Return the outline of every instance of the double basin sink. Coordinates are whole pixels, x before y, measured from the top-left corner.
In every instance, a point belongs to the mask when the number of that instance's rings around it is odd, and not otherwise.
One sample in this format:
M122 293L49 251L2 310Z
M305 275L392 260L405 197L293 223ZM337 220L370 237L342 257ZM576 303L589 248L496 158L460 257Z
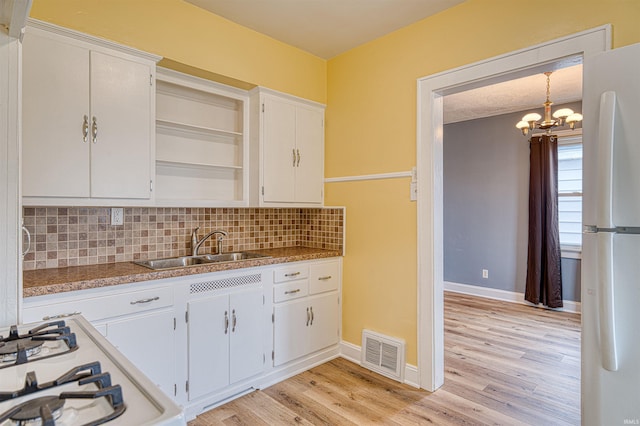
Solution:
M197 255L193 256L185 256L139 261L133 262L139 265L155 270L161 270L201 265L228 262L233 262L261 258L268 258L272 256L249 252L232 252L230 253Z

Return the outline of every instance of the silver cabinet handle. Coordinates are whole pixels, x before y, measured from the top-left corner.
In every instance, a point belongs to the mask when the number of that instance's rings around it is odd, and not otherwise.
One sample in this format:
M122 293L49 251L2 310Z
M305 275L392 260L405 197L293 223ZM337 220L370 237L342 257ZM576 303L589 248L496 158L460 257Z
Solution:
M41 319L45 321L49 320L64 318L76 315L80 315L82 313L77 311L76 312L66 313L59 314L51 316L45 316Z
M22 226L22 230L27 236L27 248L23 250L22 255L23 258L30 250L31 244L31 236L29 231L23 224Z
M283 275L286 277L293 277L297 276L301 274L301 272L297 271L299 272L290 273Z
M310 325L313 325L314 317L314 315L312 307L310 307L310 311L311 317Z
M296 290L285 291L284 293L285 295L298 293L298 292L302 291L299 289L294 289Z
M296 152L295 147L293 150L292 148L293 160L293 167L297 166L296 165Z
M310 318L309 306L308 308L307 306L307 319L306 326L309 326Z
M300 163L301 156L300 155L299 149L296 150L297 154L297 167L299 167Z
M92 130L92 140L94 144L97 143L98 127L97 122L97 118L94 116L93 115L92 122L92 127L91 132Z
M144 299L142 299L130 302L131 305L139 304L143 304L148 303L159 300L160 299L159 296L156 296L156 297Z
M82 130L83 138L83 142L85 142L86 143L88 139L89 129L89 119L87 115L84 115L83 122Z
M235 310L236 309L232 310L232 332L235 332L236 327L237 323L237 319L235 311Z
M325 281L331 279L332 277L333 276L330 275L326 276L318 277L318 280Z
M225 311L224 316L224 321L225 319L224 325L225 323L225 329L224 333L227 334L228 332L229 322L228 313L229 312Z

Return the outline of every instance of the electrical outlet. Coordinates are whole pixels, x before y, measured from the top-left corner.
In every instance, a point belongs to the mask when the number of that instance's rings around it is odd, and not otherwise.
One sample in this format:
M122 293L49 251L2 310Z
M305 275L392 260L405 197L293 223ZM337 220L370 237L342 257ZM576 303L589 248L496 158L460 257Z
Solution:
M487 279L488 279L488 271L487 269L483 269L482 272L482 278Z
M123 225L124 219L124 217L123 208L111 208L111 225L114 226Z

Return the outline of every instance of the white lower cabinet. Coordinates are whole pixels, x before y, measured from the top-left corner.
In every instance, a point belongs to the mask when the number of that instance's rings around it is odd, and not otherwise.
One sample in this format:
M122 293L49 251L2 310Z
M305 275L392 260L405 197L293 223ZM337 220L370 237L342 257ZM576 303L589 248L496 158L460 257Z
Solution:
M296 267L279 268L274 271L273 343L273 363L276 367L338 343L340 336L340 299L339 295L340 277L340 266L339 259L315 263L302 263Z
M288 302L274 306L274 366L278 366L334 344L338 343L339 337L339 300L337 292L324 295Z
M150 313L112 321L107 323L107 339L115 346L132 362L150 378L168 395L174 395L176 383L175 379L176 375L174 321L175 316L173 310Z
M229 385L249 378L262 372L264 364L263 333L263 291L261 287L227 294L209 296L188 302L188 355L189 369L188 388L189 400L193 400L221 389Z
M176 397L176 345L175 314L172 288L168 286L131 286L125 285L93 291L89 290L27 298L24 302L23 319L24 323L63 319L71 314L81 314L95 326L109 341L167 394L172 397Z

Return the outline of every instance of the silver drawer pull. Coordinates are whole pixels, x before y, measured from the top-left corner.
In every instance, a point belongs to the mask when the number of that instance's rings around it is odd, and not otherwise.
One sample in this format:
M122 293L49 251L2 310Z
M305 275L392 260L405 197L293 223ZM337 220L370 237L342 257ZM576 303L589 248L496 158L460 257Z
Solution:
M290 273L283 275L286 277L293 277L297 276L301 274L301 272L293 272L295 273Z
M87 115L84 115L82 130L83 138L83 142L87 143L87 140L89 132L89 119Z
M313 325L314 317L313 309L314 308L310 307L310 325Z
M326 276L323 276L318 278L318 280L325 281L330 279L333 277L330 275Z
M91 131L92 135L92 141L95 145L97 143L98 131L97 117L93 116L92 121Z
M284 293L285 295L298 293L298 292L302 291L299 289L294 289L296 290L285 291Z
M130 302L131 305L139 304L143 304L148 303L159 300L160 299L157 295L156 297L134 301Z
M50 320L64 318L76 315L80 315L82 313L77 311L76 312L59 314L51 316L45 316L41 319L45 321Z

